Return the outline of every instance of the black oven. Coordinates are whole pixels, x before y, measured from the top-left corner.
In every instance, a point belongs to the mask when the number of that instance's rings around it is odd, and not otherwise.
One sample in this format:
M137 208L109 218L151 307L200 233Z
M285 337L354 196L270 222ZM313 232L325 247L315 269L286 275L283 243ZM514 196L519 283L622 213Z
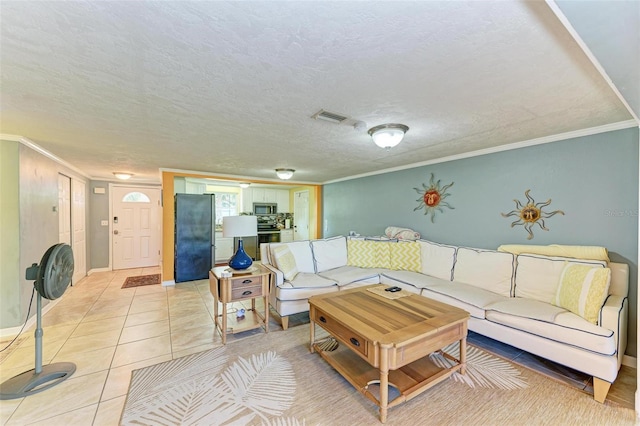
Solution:
M280 242L280 232L278 231L258 231L258 242L259 244L268 243L275 243Z

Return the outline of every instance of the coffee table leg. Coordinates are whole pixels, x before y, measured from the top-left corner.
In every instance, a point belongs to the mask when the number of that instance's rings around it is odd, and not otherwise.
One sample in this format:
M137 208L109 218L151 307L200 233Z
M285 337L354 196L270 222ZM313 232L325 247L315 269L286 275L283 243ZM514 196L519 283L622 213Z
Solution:
M311 318L310 321L310 352L313 353L314 353L315 330L315 323Z
M380 355L380 420L382 423L386 423L388 408L388 378L389 374L388 365L388 348L381 346Z
M466 374L466 336L460 340L460 360L461 366L460 373L462 374Z

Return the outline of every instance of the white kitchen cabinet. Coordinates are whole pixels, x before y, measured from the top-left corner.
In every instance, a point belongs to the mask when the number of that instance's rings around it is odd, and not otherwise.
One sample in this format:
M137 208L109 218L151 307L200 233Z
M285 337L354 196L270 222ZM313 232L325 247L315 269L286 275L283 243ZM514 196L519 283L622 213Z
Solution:
M276 195L277 209L278 213L288 213L291 211L290 207L289 190L276 190Z
M294 237L293 229L284 229L280 231L280 242L292 242Z
M223 232L215 232L215 239L216 237L215 243L216 247L215 258L216 263L222 263L226 262L233 256L234 244L234 238L223 238Z
M193 181L186 180L185 185L185 190L187 194L203 194L206 190L206 185L203 183L191 182Z
M252 213L253 211L253 193L252 188L245 188L241 190L241 196L242 202L241 211L243 212Z
M253 203L272 203L277 204L279 213L291 212L289 197L289 191L287 190L274 189L270 188L247 188L242 190L242 212L253 212Z

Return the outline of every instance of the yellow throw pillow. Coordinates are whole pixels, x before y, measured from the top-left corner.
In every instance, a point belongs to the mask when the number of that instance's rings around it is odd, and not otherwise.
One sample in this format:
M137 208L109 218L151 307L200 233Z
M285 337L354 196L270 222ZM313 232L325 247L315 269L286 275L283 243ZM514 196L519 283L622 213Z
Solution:
M390 258L389 245L392 243L363 240L348 240L347 265L365 268L390 268Z
M279 270L283 273L285 280L292 281L298 273L298 271L294 255L290 250L288 246L284 245L276 247L272 250L276 266Z
M420 244L417 242L398 242L396 243L390 244L390 269L397 270L403 270L407 271L422 272Z
M609 268L594 267L588 265L572 264L568 263L565 267L560 277L559 284L553 304L568 310L582 317L593 324L597 324L600 310L608 294L611 277L611 272Z

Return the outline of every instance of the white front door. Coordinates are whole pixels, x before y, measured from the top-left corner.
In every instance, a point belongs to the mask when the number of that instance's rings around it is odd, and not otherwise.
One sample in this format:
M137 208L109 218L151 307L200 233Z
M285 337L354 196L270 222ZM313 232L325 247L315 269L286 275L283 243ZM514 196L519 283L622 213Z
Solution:
M294 193L294 240L298 241L301 240L309 240L309 191L298 191Z
M113 186L112 191L112 245L113 269L123 269L156 266L160 264L160 197L161 193L159 188Z
M71 245L74 259L74 271L72 281L76 282L86 276L87 269L86 260L86 184L82 181L71 179L71 192L72 196L71 213L73 231L72 236L72 241Z

